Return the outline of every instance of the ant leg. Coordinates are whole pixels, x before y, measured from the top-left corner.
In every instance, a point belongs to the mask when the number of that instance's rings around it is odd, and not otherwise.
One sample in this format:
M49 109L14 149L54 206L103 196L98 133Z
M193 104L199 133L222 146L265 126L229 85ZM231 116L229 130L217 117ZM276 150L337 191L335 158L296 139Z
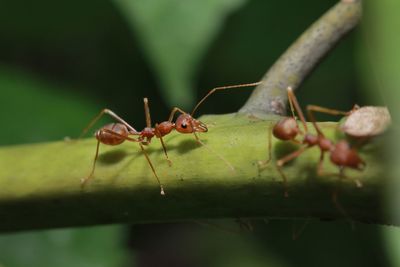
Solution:
M320 157L317 170L317 175L320 176L328 175L329 176L339 176L339 178L344 178L353 180L358 188L360 188L363 186L361 182L357 179L347 177L344 173L344 168L340 166L340 170L339 174L335 173L324 173L323 168L322 170L323 165L323 161L325 152L323 151L321 151Z
M151 119L149 107L148 103L148 99L146 98L144 98L144 105L146 121L146 127L151 128ZM159 138L163 149L163 150L169 165L170 167L172 164L172 163L169 158L167 152L166 147L163 140L161 134ZM158 124L156 124L155 127L155 128L157 132L157 128ZM142 144L146 144L146 142L142 142Z
M85 127L78 139L82 138L93 125L105 114L107 114L109 115L116 120L123 124L129 129L130 129L132 133L138 133L137 131L124 120L112 111L108 109L104 109L87 125L89 126Z
M342 166L338 168L340 169L339 173L324 173L321 168L321 171L320 169L318 175L321 176L337 176L341 179L347 179L351 180L355 183L356 187L360 188L364 186L363 185L361 181L359 179L355 178L351 178L345 175L344 172L344 166L343 168Z
M193 133L195 137L197 143L201 145L212 153L216 155L221 160L233 171L236 169L232 166L232 164L227 161L224 157L215 151L213 150L203 142L200 139L195 132Z
M346 218L350 218L348 214L341 204L338 200L338 189L336 185L332 193L332 202L337 210Z
M108 129L101 129L101 132L109 133L110 134L123 139L127 141L134 142L140 142L141 144L141 139L139 138L135 139L137 138L132 138L128 136L122 135L112 130Z
M172 162L169 158L167 152L165 144L161 135L159 138L160 141L165 155L168 163L170 167L171 165L172 167Z
M327 108L319 106L313 105L307 105L307 113L309 118L313 124L314 127L318 133L318 134L323 136L323 134L316 122L315 115L314 117L314 112L327 113L325 114L336 115L342 115L346 116L350 114L353 110L357 109L356 104L353 108L352 111L343 111L332 109Z
M307 149L311 147L308 146L304 146L278 160L276 165L278 170L282 177L284 185L284 196L287 197L288 197L287 184L287 179L286 175L283 172L281 168L288 162L289 162L300 155L302 153Z
M156 178L159 184L160 188L160 193L161 195L165 195L165 193L163 187L152 163L147 153L139 139L136 139L121 135L111 130L105 129L102 130L104 131L129 141L134 142L138 142L139 145L146 158L146 159L150 166L154 175Z
M339 179L332 193L332 201L335 207L350 223L352 228L354 228L354 222L348 214L347 212L338 200L338 184L340 183L340 179ZM342 167L340 167L339 176L341 178L345 178L344 173L344 168Z
M137 142L139 145L146 158L146 159L150 166L154 175L156 178L159 184L160 188L160 193L161 195L165 195L165 193L162 185L157 174L156 173L155 169L147 153L139 139L136 139L121 135L111 130L107 129L103 129L102 131L112 134L121 138L123 138L128 141L135 142Z
M91 172L90 173L86 178L82 178L81 181L81 188L83 188L86 184L93 176L95 169L95 165L98 158L98 154L99 150L100 142L101 141L97 140L96 152L95 155ZM139 142L139 140L125 136L111 130L107 129L103 129L100 131L105 132L111 134L132 142Z
M95 170L95 166L98 156L99 149L100 143L99 139L97 142L96 151L91 172L90 173L86 178L82 178L81 181L81 188L83 188L85 186L89 179L91 179L93 175Z
M156 173L155 169L146 151L141 143L139 143L139 145L143 153L144 154L149 165L152 170L152 171L158 182L160 187L160 193L161 195L165 195L165 193L163 187L157 174Z
M259 81L259 82L243 84L226 86L216 87L210 90L198 103L194 108L191 114L192 117L194 113L198 108L209 96L217 91L222 90L237 88L241 88L246 87L256 86L262 83L262 81Z
M272 158L272 126L270 125L268 132L268 158L265 160L259 160L257 163L259 171L260 171L266 168L267 164L268 165Z
M324 113L332 115L345 115L343 116L349 115L351 111L344 111L333 109L323 107L314 105L307 105L307 111L313 113L313 112L317 112ZM358 107L360 106L356 105L352 108L352 110L356 110L360 108Z
M150 128L151 126L151 119L149 107L148 103L148 99L146 98L143 99L144 103L145 116L146 120L146 127Z
M160 136L158 137L160 141L165 155L168 163L170 167L172 165L172 161L170 160L168 156L166 147L161 134L160 133L158 129L158 125L156 122L155 129L154 127L156 134L156 136ZM143 141L142 144L144 144Z
M307 134L308 130L306 122L304 115L302 111L295 95L293 92L293 90L290 86L287 88L288 98L292 111L294 117L293 107L293 105L304 127L305 132L306 132Z

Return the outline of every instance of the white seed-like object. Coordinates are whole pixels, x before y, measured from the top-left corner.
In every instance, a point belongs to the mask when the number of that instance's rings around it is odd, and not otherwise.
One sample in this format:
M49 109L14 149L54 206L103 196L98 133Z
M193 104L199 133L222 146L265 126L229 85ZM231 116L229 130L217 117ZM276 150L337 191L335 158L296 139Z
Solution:
M354 110L350 114L346 119L345 123L340 127L345 133L351 136L360 138L365 137L373 137L382 134L388 127L391 123L391 117L389 111L387 107L377 106L365 106Z

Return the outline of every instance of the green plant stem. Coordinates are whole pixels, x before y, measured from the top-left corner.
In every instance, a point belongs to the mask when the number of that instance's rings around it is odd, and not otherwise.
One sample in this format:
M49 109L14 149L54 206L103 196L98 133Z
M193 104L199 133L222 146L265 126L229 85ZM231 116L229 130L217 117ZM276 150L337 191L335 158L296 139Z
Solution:
M326 54L332 50L339 41L350 31L357 25L361 17L361 0L342 0L333 7L327 12L299 37L275 63L268 71L262 79L263 83L258 86L254 91L243 107L239 111L240 113L251 114L258 117L262 117L266 114L286 115L286 111L287 95L286 90L289 85L295 90L312 71Z
M296 148L286 142L273 139L272 146L273 161L263 171L259 171L257 162L268 157L268 137L275 120L263 121L232 115L207 116L202 118L209 126L209 132L199 136L207 146L202 148L192 136L173 133L165 138L170 158L173 163L169 168L158 140L154 140L148 150L150 157L163 184L166 192L165 196L160 196L158 184L137 144L127 143L117 147L101 146L94 178L81 191L80 180L88 175L92 165L96 144L94 138L71 142L64 141L6 147L0 148L0 231L6 231L116 223L134 223L179 221L199 219L251 217L268 218L308 218L333 219L346 218L331 201L333 189L337 187L338 198L349 217L357 221L390 224L400 224L384 216L382 205L385 171L382 155L373 148L361 154L368 166L363 172L353 171L346 172L349 177L361 179L364 188L357 188L351 179L341 179L330 175L318 177L315 173L320 151L316 148L310 149L283 169L288 178L289 197L285 199L282 181L274 161ZM323 130L329 137L334 135L336 123L322 123ZM326 172L338 172L337 168L329 164L328 156L324 164ZM233 171L219 157L217 153L235 167Z

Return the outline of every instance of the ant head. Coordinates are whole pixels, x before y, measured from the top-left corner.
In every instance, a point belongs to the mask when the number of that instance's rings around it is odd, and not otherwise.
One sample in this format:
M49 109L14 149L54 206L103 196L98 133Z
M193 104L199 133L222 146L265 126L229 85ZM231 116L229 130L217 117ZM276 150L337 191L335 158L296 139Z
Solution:
M299 132L299 129L297 123L295 119L291 117L285 117L278 121L275 125L273 129L273 135L277 138L281 140L290 140L294 139Z
M366 165L364 161L360 158L356 149L350 147L350 145L347 141L343 140L341 140L334 146L330 156L331 161L338 166L349 167L354 169L363 170L365 166Z
M175 128L178 132L183 133L205 132L209 131L208 130L206 125L200 121L193 118L191 115L187 114L182 114L176 119L175 124Z

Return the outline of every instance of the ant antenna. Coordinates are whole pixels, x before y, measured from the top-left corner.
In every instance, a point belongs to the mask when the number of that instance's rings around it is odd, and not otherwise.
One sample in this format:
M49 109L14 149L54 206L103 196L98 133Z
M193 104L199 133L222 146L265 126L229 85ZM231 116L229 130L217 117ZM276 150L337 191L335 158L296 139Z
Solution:
M198 103L194 108L191 114L192 118L193 116L193 115L198 108L209 96L217 91L221 90L237 88L250 87L259 85L263 82L261 81L258 82L243 84L226 86L216 87L210 90Z

